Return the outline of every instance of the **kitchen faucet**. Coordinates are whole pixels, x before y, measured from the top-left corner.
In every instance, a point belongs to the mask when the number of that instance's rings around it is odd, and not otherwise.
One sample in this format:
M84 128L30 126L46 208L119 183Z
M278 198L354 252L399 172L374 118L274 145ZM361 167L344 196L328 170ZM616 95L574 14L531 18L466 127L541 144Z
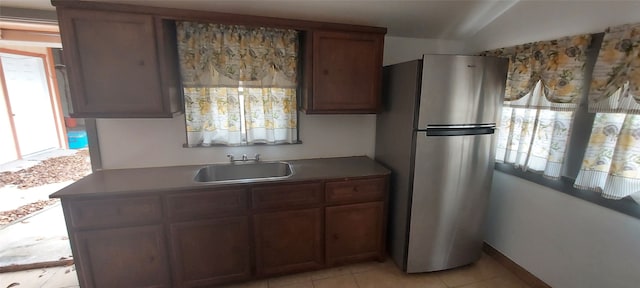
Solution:
M250 161L259 162L260 160L260 154L256 153L253 159L249 158L248 158L246 154L243 154L241 159L236 161L234 155L230 154L226 155L229 159L230 163L241 162L245 162Z

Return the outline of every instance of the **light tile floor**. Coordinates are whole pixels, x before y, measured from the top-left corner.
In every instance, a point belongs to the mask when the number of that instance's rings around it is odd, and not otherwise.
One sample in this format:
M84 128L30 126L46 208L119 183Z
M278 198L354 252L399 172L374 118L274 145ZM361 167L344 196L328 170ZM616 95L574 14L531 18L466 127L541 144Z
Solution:
M256 281L227 286L225 288L415 288L447 288L451 287L462 288L529 288L527 285L489 256L483 254L482 258L475 264L447 271L407 275L403 273L389 260L383 263L369 262L311 272L302 273ZM20 283L14 288L57 288L78 287L77 277L72 266L40 269L11 273L0 274L0 288L4 288L13 283Z

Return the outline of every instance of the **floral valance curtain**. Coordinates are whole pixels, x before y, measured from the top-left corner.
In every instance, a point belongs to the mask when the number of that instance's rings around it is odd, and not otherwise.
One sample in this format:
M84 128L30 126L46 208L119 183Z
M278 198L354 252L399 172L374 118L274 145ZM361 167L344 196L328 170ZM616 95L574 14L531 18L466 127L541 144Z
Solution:
M612 27L606 30L601 48L594 69L589 98L589 112L602 112L623 113L640 114L640 23Z
M509 71L506 86L504 106L519 108L546 108L559 111L573 111L576 107L583 90L584 70L586 62L586 52L591 42L591 35L577 35L556 40L535 42L484 52L483 55L505 57L510 58ZM542 85L541 93L532 93L537 83Z
M255 28L235 25L227 25L191 22L177 22L177 35L182 79L184 87L206 87L215 86L238 87L239 80L243 82L243 86L295 88L297 80L298 44L298 33L294 30L278 29L259 27Z
M296 100L298 52L298 32L291 30L189 22L177 22L178 51L180 62L180 69L184 88L187 146L208 146L213 144L234 145L261 143L273 144L297 142L297 105Z

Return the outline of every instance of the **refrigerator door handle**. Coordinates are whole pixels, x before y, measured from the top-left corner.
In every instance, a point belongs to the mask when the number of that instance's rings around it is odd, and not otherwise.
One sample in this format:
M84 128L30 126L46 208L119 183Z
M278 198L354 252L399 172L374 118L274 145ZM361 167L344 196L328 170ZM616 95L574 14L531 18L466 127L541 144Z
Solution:
M469 124L449 125L439 125L435 124L429 125L426 126L426 129L454 129L475 128L493 128L497 125L494 123L486 123L484 124Z
M457 136L474 135L478 135L495 134L495 128L491 127L487 127L485 128L469 128L457 129L435 128L431 128L426 130L426 136Z

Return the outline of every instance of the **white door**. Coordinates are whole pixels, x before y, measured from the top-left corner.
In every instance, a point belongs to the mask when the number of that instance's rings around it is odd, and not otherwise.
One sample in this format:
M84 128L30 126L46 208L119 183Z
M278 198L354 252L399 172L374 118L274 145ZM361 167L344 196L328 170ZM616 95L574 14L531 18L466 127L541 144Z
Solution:
M11 109L19 147L22 156L53 148L59 147L58 138L51 100L49 92L43 59L39 57L0 53L0 57Z

